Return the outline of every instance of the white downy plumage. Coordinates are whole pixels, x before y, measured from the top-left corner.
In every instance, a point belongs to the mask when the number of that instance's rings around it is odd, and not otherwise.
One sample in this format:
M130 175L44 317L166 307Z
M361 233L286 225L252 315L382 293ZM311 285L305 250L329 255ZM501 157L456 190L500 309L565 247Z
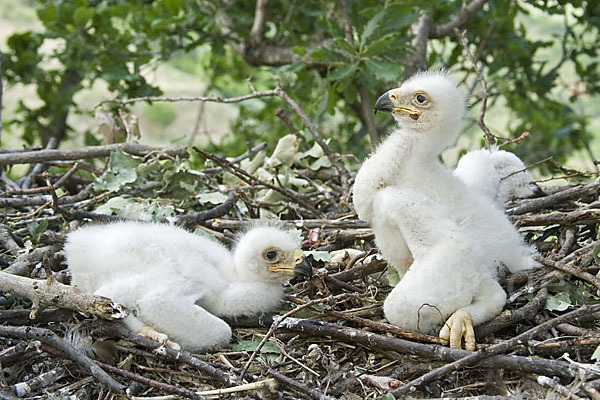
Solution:
M528 198L540 191L539 187L533 183L524 163L515 154L492 147L492 150L482 149L469 151L460 159L453 174L472 188L495 200L497 204L502 208L507 201L519 198Z
M459 134L465 109L465 99L455 85L444 73L427 72L416 75L401 86L382 95L375 105L375 110L391 112L398 125L390 135L363 164L357 176L353 190L354 204L359 217L372 225L378 247L384 258L396 269L402 278L385 300L384 312L390 322L404 328L430 333L442 327L440 336L449 339L451 347L460 347L463 336L466 348L473 349L475 344L472 326L490 319L501 311L506 301L506 294L497 281L498 273L505 268L512 272L535 267L534 250L525 244L517 231L490 197L470 188L439 161L440 153L453 143Z
M270 226L254 227L241 236L232 253L219 243L174 226L133 222L120 222L103 225L86 226L69 234L65 248L66 258L73 277L73 284L82 290L105 296L128 307L131 313L125 320L127 326L156 340L166 341L167 337L153 330L166 333L168 337L191 352L226 344L230 341L231 329L220 317L232 317L271 311L278 307L284 295L282 284L294 273L294 267L303 259L298 238L289 232Z

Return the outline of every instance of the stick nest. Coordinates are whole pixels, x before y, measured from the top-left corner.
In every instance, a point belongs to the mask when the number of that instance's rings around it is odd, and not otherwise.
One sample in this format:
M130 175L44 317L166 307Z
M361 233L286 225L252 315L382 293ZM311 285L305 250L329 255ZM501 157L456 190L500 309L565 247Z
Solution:
M551 391L565 398L599 398L600 382L593 355L600 343L600 333L596 328L599 281L598 277L598 183L544 187L544 196L507 203L507 214L539 251L542 269L507 276L503 282L510 299L503 314L476 328L479 353L448 349L438 338L404 331L386 323L381 306L395 278L387 272L385 262L373 256L373 233L353 212L349 193L354 173L340 170L340 164L318 146L309 147L290 135L268 157L263 143L234 160L186 148L159 149L136 145L113 145L67 151L52 150L12 153L6 164L31 163L30 173L13 182L4 175L0 204L5 218L0 229L2 280L0 343L0 364L3 368L2 397L95 398L119 398L122 393L139 398L259 398L364 399L410 395L416 398L523 395L538 399ZM82 223L120 219L170 221L230 244L236 232L258 218L275 217L301 232L304 249L315 253L315 275L308 281L292 282L287 289L287 301L276 315L261 315L251 319L230 321L234 329L233 346L195 355L179 353L131 333L118 322L82 314L80 304L55 306L45 296L44 280L51 275L51 286L70 281L61 251L65 232ZM40 284L40 298L27 297L10 286L14 275L29 277ZM346 248L363 250L341 264L326 263L329 251ZM80 159L109 156L107 164ZM32 306L37 319L30 319Z

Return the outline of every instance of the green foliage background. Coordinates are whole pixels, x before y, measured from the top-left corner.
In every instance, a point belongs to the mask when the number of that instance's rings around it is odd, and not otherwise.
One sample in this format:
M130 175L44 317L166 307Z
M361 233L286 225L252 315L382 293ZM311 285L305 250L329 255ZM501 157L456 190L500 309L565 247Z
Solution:
M462 1L436 1L427 6L416 0L343 0L290 2L268 1L264 29L258 36L251 31L255 20L255 2L210 0L56 0L33 2L44 28L11 35L4 57L3 74L9 87L16 84L34 85L41 102L37 107L20 100L14 115L3 115L5 130L12 134L20 132L28 145L46 143L51 136L62 139L93 128L68 125L69 115L91 112L76 102L76 94L102 80L113 97L126 98L161 94L161 88L140 72L166 62L205 81L208 95L235 96L250 92L245 82L250 75L257 90L272 89L277 78L319 127L337 151L364 157L370 148L366 110L370 110L377 96L423 65L413 59L410 27L425 13L430 14L432 27L446 23L461 10ZM529 163L552 155L561 162L576 150L588 149L597 127L589 122L599 114L590 112L589 103L598 104L600 69L598 65L600 1L491 0L468 22L466 36L484 71L491 93L490 102L505 114L500 118L488 117L496 135L515 138L525 131L531 132L531 139L513 149ZM290 130L276 115L278 108L286 109L280 100L268 98L239 104L231 135L222 149L229 154L241 154L249 145L264 140L273 144ZM471 64L453 33L429 39L426 65L433 68L446 68L464 83L463 87L472 89L470 103L478 110L480 95ZM560 15L564 22L561 30L533 38L525 22L533 12L540 18ZM384 135L391 123L389 118L377 116L373 120L377 136ZM171 124L171 109L159 106L154 116L165 126ZM60 41L49 54L41 49L48 40ZM303 128L299 119L287 110L296 128ZM94 135L88 132L88 143L95 143Z

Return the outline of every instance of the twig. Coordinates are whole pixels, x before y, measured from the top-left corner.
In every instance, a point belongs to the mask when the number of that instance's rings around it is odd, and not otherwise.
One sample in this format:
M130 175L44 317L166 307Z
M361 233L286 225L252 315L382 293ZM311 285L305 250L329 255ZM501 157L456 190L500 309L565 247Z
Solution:
M33 176L42 172L44 165L39 163L30 167L30 171L27 176L23 177L20 183L20 189L28 189L31 187L33 180ZM58 139L55 137L50 137L46 145L45 150L55 149L58 144Z
M505 311L491 320L475 328L476 337L480 338L524 320L531 320L539 312L544 305L548 294L546 288L542 288L538 292L535 297L524 306L513 311Z
M536 257L537 261L545 265L553 267L559 270L570 274L588 282L593 285L596 289L600 290L600 279L593 275L578 268L572 263L565 263L557 262L547 258L543 257Z
M67 357L75 362L108 388L112 393L121 393L125 386L122 385L105 372L93 361L67 341L59 337L53 332L47 329L28 327L0 326L0 336L17 338L22 339L32 339L37 340L64 353Z
M299 219L295 220L289 220L281 221L283 224L289 227L295 227L304 229L323 228L341 229L356 228L366 228L370 225L363 221L355 219ZM211 224L214 228L225 229L241 229L253 224L253 220L236 220L214 219Z
M547 226L555 224L566 225L573 225L578 224L582 225L587 224L596 224L600 219L600 209L595 208L593 209L581 209L570 212L551 212L542 214L526 215L517 215L512 217L513 221L517 222L521 226Z
M450 35L454 29L462 27L474 17L476 13L482 9L487 0L474 0L466 6L463 6L449 22L438 26L431 26L429 33L429 38L441 38Z
M218 96L186 96L170 98L169 97L151 96L147 96L125 99L114 99L102 101L95 106L96 107L109 103L116 103L120 105L125 105L143 101L150 102L201 102L232 103L237 103L256 98L279 96L277 89L273 89L271 90L257 92L237 97L225 98Z
M0 154L0 165L22 164L36 162L75 160L110 156L111 152L119 150L132 155L143 156L154 153L171 156L187 157L187 147L178 147L158 148L135 143L120 143L116 144L97 146L91 146L70 150L58 150L54 149L34 151L14 152Z
M236 164L245 159L252 157L256 154L265 149L267 145L265 141L248 150L244 153L239 156L229 160L232 164ZM206 168L200 171L204 174L209 174L218 173L224 169L221 167L215 167L211 168Z
M221 204L211 209L188 214L179 216L177 219L177 223L183 226L190 226L194 224L199 224L209 219L217 218L223 216L229 212L235 205L238 199L238 195L234 192L231 192L226 200Z
M510 215L518 215L542 210L565 201L590 196L598 196L600 193L600 184L588 184L590 185L579 186L568 188L547 196L534 199L530 199L524 200L521 204L505 211Z
M375 259L368 264L359 266L349 269L330 275L332 277L337 279L341 281L350 281L361 278L365 276L385 270L387 266L387 262L383 260L379 260Z
M272 369L267 370L267 375L268 375L274 378L279 382L289 387L306 395L310 398L316 400L334 400L334 399L307 387L299 382L285 376L279 373Z
M97 362L100 367L106 371L143 384L152 387L187 398L195 400L208 400L208 398L200 395L193 391L157 381L113 366L101 362Z
M489 150L495 144L495 140L494 136L484 122L484 118L487 105L488 91L486 82L478 65L477 61L469 50L464 34L459 31L457 27L454 27L453 30L471 62L476 73L478 81L482 87L481 107L477 122L484 133L484 137Z
M56 189L62 187L66 182L79 168L79 164L75 163L70 170L65 173L60 179L50 186L39 187L35 188L4 192L0 196L7 197L12 195L33 194L44 192L49 190L52 188Z
M64 285L57 281L50 275L44 280L37 280L9 274L5 272L0 272L0 289L29 299L33 302L30 318L35 319L37 313L48 306L53 306L64 308L95 315L101 318L112 320L125 318L128 314L128 310L120 304L112 302L110 299L84 292L72 286Z
M584 399L576 395L570 390L564 386L559 383L558 380L541 375L536 378L537 383L543 386L548 387L563 396L567 399L578 400L582 400Z
M49 371L42 373L36 377L7 387L6 389L12 391L19 397L29 397L34 395L37 391L54 383L66 374L66 370L62 367L58 367Z
M359 317L346 313L333 310L328 310L327 313L336 317L367 327L376 329L382 331L391 333L409 340L414 340L427 343L432 343L442 345L447 345L448 341L439 337L423 334L423 333L406 330L394 325L375 321Z

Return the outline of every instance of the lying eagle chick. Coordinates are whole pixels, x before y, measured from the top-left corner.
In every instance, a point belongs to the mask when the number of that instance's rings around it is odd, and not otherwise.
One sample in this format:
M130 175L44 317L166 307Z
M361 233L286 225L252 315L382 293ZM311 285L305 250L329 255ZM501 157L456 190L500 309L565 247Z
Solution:
M104 225L86 226L69 234L65 247L66 258L73 277L73 284L82 290L105 296L128 307L131 313L124 321L129 328L139 333L177 348L179 344L189 351L198 351L214 346L225 346L231 339L231 329L220 317L235 317L271 311L278 307L284 295L282 284L298 270L310 271L299 248L299 240L292 233L270 226L254 227L241 236L232 253L217 242L174 226L133 222L120 222ZM166 340L171 338L175 343Z

